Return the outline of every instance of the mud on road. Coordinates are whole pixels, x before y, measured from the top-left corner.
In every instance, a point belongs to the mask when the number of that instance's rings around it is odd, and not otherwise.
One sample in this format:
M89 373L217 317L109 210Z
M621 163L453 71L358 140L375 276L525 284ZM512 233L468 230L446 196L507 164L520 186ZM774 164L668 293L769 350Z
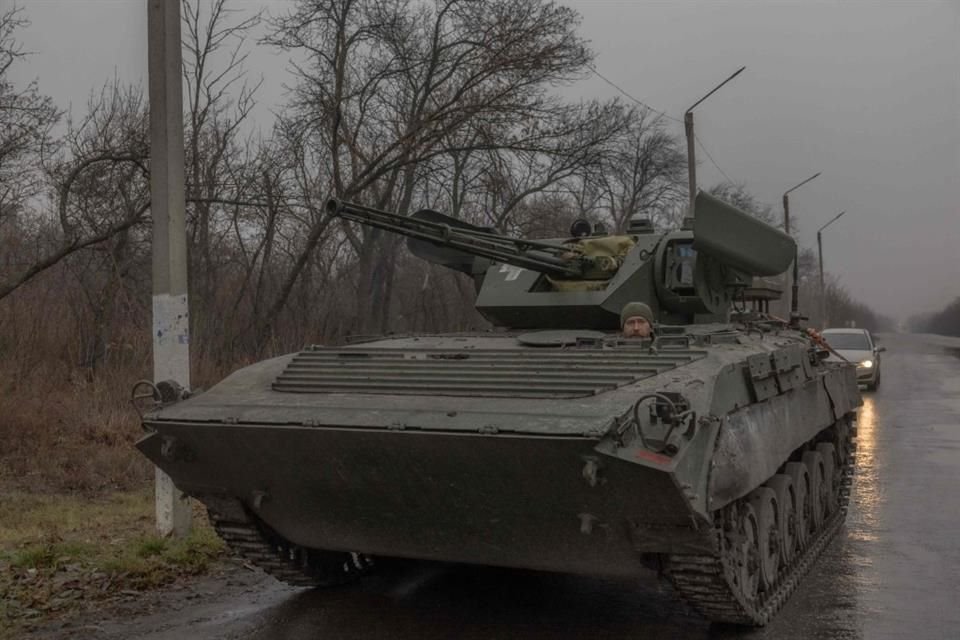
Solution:
M298 591L285 586L238 560L231 559L220 563L206 576L182 580L172 585L150 592L130 592L121 598L94 606L75 617L50 623L30 633L28 637L43 640L56 640L72 638L105 639L136 638L212 638L243 637L253 630L251 625L241 622L247 614L270 607L290 597Z

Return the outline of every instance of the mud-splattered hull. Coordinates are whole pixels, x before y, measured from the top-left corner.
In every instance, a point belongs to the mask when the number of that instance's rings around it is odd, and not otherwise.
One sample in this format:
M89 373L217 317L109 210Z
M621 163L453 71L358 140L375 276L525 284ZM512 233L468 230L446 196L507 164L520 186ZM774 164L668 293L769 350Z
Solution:
M623 575L640 571L638 550L646 550L655 531L659 550L677 552L707 551L713 544L707 527L698 528L696 518L670 470L673 463L664 458L660 467L597 455L597 440L580 437L541 437L395 431L370 429L288 426L163 423L137 446L177 481L179 488L202 499L238 498L253 515L296 545L324 549L357 551L370 554L598 574Z

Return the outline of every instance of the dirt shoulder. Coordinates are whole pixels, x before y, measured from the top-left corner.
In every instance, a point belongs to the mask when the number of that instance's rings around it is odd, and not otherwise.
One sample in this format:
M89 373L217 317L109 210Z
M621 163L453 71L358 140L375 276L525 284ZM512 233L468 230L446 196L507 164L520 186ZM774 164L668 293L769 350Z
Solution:
M282 585L262 572L231 558L225 558L212 564L206 574L182 577L164 586L144 591L122 591L105 600L76 609L65 615L46 618L23 629L25 637L38 640L64 640L82 637L87 640L127 640L135 638L154 640L179 640L183 638L209 638L245 637L256 630L260 618L249 614L282 601L298 590Z

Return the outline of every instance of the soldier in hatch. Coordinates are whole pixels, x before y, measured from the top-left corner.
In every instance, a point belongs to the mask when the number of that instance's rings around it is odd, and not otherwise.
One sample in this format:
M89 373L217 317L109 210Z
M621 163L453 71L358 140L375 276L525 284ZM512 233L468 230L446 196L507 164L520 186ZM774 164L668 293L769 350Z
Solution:
M654 317L651 308L646 304L642 302L630 302L623 307L620 315L622 336L629 338L652 338L654 335Z

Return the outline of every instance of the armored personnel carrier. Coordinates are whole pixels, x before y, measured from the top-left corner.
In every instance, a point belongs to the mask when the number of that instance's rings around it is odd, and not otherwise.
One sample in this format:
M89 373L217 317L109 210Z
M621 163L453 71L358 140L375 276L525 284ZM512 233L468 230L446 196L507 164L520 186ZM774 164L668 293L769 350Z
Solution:
M473 335L392 336L341 346L315 345L241 369L202 394L190 397L165 382L149 391L155 402L142 417L147 434L136 446L184 491L207 505L215 529L232 548L280 579L298 585L335 585L372 571L379 557L397 557L627 577L654 567L709 620L761 626L780 608L843 521L853 471L854 411L861 402L853 367L826 362L818 341L792 324L746 310L742 294L755 277L784 273L796 253L792 238L701 192L690 227L664 234L638 223L622 235L596 235L581 221L569 238L536 241L506 237L426 209L408 217L332 199L329 212L355 222L406 235L413 254L470 275L477 285L476 309L501 330ZM619 311L630 301L645 301L656 315L652 339L622 338Z

